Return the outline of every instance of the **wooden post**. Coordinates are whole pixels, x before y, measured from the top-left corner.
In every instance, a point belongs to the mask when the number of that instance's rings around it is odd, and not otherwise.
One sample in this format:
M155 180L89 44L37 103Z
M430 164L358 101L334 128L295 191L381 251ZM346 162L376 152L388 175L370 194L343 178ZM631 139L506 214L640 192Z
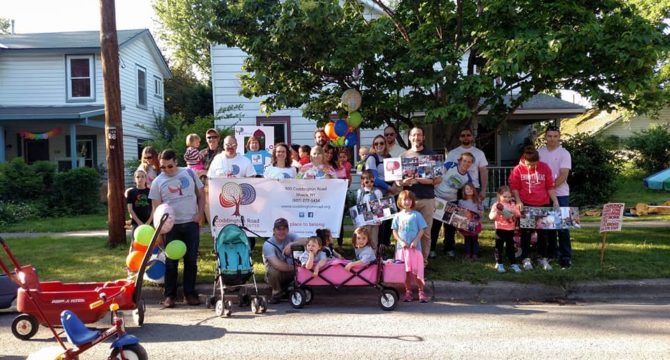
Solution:
M115 13L115 0L100 0L101 22L101 29L100 36L103 79L105 118L106 157L108 169L108 217L109 231L108 246L113 247L126 243L124 195L124 172L123 139L120 92L118 46Z
M604 232L602 235L601 239L600 258L600 265L601 271L603 270L604 258L605 249L607 232Z

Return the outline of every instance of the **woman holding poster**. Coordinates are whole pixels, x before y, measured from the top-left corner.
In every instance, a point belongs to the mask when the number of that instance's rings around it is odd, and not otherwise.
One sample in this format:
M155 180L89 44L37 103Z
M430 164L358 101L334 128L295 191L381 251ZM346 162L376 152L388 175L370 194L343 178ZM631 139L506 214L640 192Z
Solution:
M370 170L374 175L374 187L381 189L384 196L396 195L399 191L393 182L384 182L384 174L383 159L392 157L389 153L386 141L382 135L378 135L374 137L370 153L365 162L365 170ZM387 220L382 222L381 226L379 230L378 244L389 245L392 234L391 224L391 220Z
M272 159L271 166L266 167L263 176L264 178L281 180L284 179L291 179L296 177L297 173L296 169L291 166L290 149L288 145L284 143L279 143L275 145L272 154Z
M260 140L256 136L251 136L248 140L246 144L246 150L244 155L250 160L253 166L256 173L256 177L262 177L264 173L266 161L267 161L271 158L271 154L267 151L261 148Z

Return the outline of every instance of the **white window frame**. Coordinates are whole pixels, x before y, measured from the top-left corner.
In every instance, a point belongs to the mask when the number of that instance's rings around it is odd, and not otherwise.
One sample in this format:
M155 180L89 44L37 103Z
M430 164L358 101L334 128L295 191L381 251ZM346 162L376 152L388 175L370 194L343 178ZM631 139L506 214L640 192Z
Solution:
M137 95L136 99L137 107L144 109L146 109L148 105L148 98L147 93L148 89L147 82L147 73L146 68L136 64L136 91ZM144 76L144 92L142 97L142 94L140 84L140 72L142 72ZM143 99L144 103L141 103Z
M163 79L157 76L154 76L154 96L158 98L162 98L163 96Z
M89 101L95 101L95 55L66 55L66 99L68 102ZM72 74L71 61L80 59L84 59L88 60L89 64L89 82L90 92L89 96L73 96L72 91ZM74 78L77 79L86 79L84 78Z

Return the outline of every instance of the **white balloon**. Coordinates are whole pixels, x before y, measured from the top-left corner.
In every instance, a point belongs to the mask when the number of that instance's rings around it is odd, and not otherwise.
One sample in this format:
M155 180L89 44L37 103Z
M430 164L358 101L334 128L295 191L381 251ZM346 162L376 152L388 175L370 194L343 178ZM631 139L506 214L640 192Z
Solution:
M158 206L155 211L153 220L154 228L158 229L162 216L167 213L168 217L162 227L160 233L164 234L170 231L174 225L175 218L175 214L173 208L167 204L163 203Z

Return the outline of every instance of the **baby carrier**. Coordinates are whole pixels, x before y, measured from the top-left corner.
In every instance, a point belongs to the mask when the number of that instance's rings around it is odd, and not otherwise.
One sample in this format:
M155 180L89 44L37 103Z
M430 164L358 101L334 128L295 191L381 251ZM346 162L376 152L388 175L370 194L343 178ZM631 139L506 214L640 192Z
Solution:
M250 306L254 313L264 313L267 309L267 303L265 297L259 295L254 273L249 240L243 228L233 224L228 224L222 228L214 241L214 250L217 262L216 276L212 294L207 305L214 306L217 316L230 316L232 312L232 301L226 299L226 290L233 291L237 289L239 306ZM248 295L246 284L249 278L253 278L254 296ZM216 293L219 288L219 297Z

